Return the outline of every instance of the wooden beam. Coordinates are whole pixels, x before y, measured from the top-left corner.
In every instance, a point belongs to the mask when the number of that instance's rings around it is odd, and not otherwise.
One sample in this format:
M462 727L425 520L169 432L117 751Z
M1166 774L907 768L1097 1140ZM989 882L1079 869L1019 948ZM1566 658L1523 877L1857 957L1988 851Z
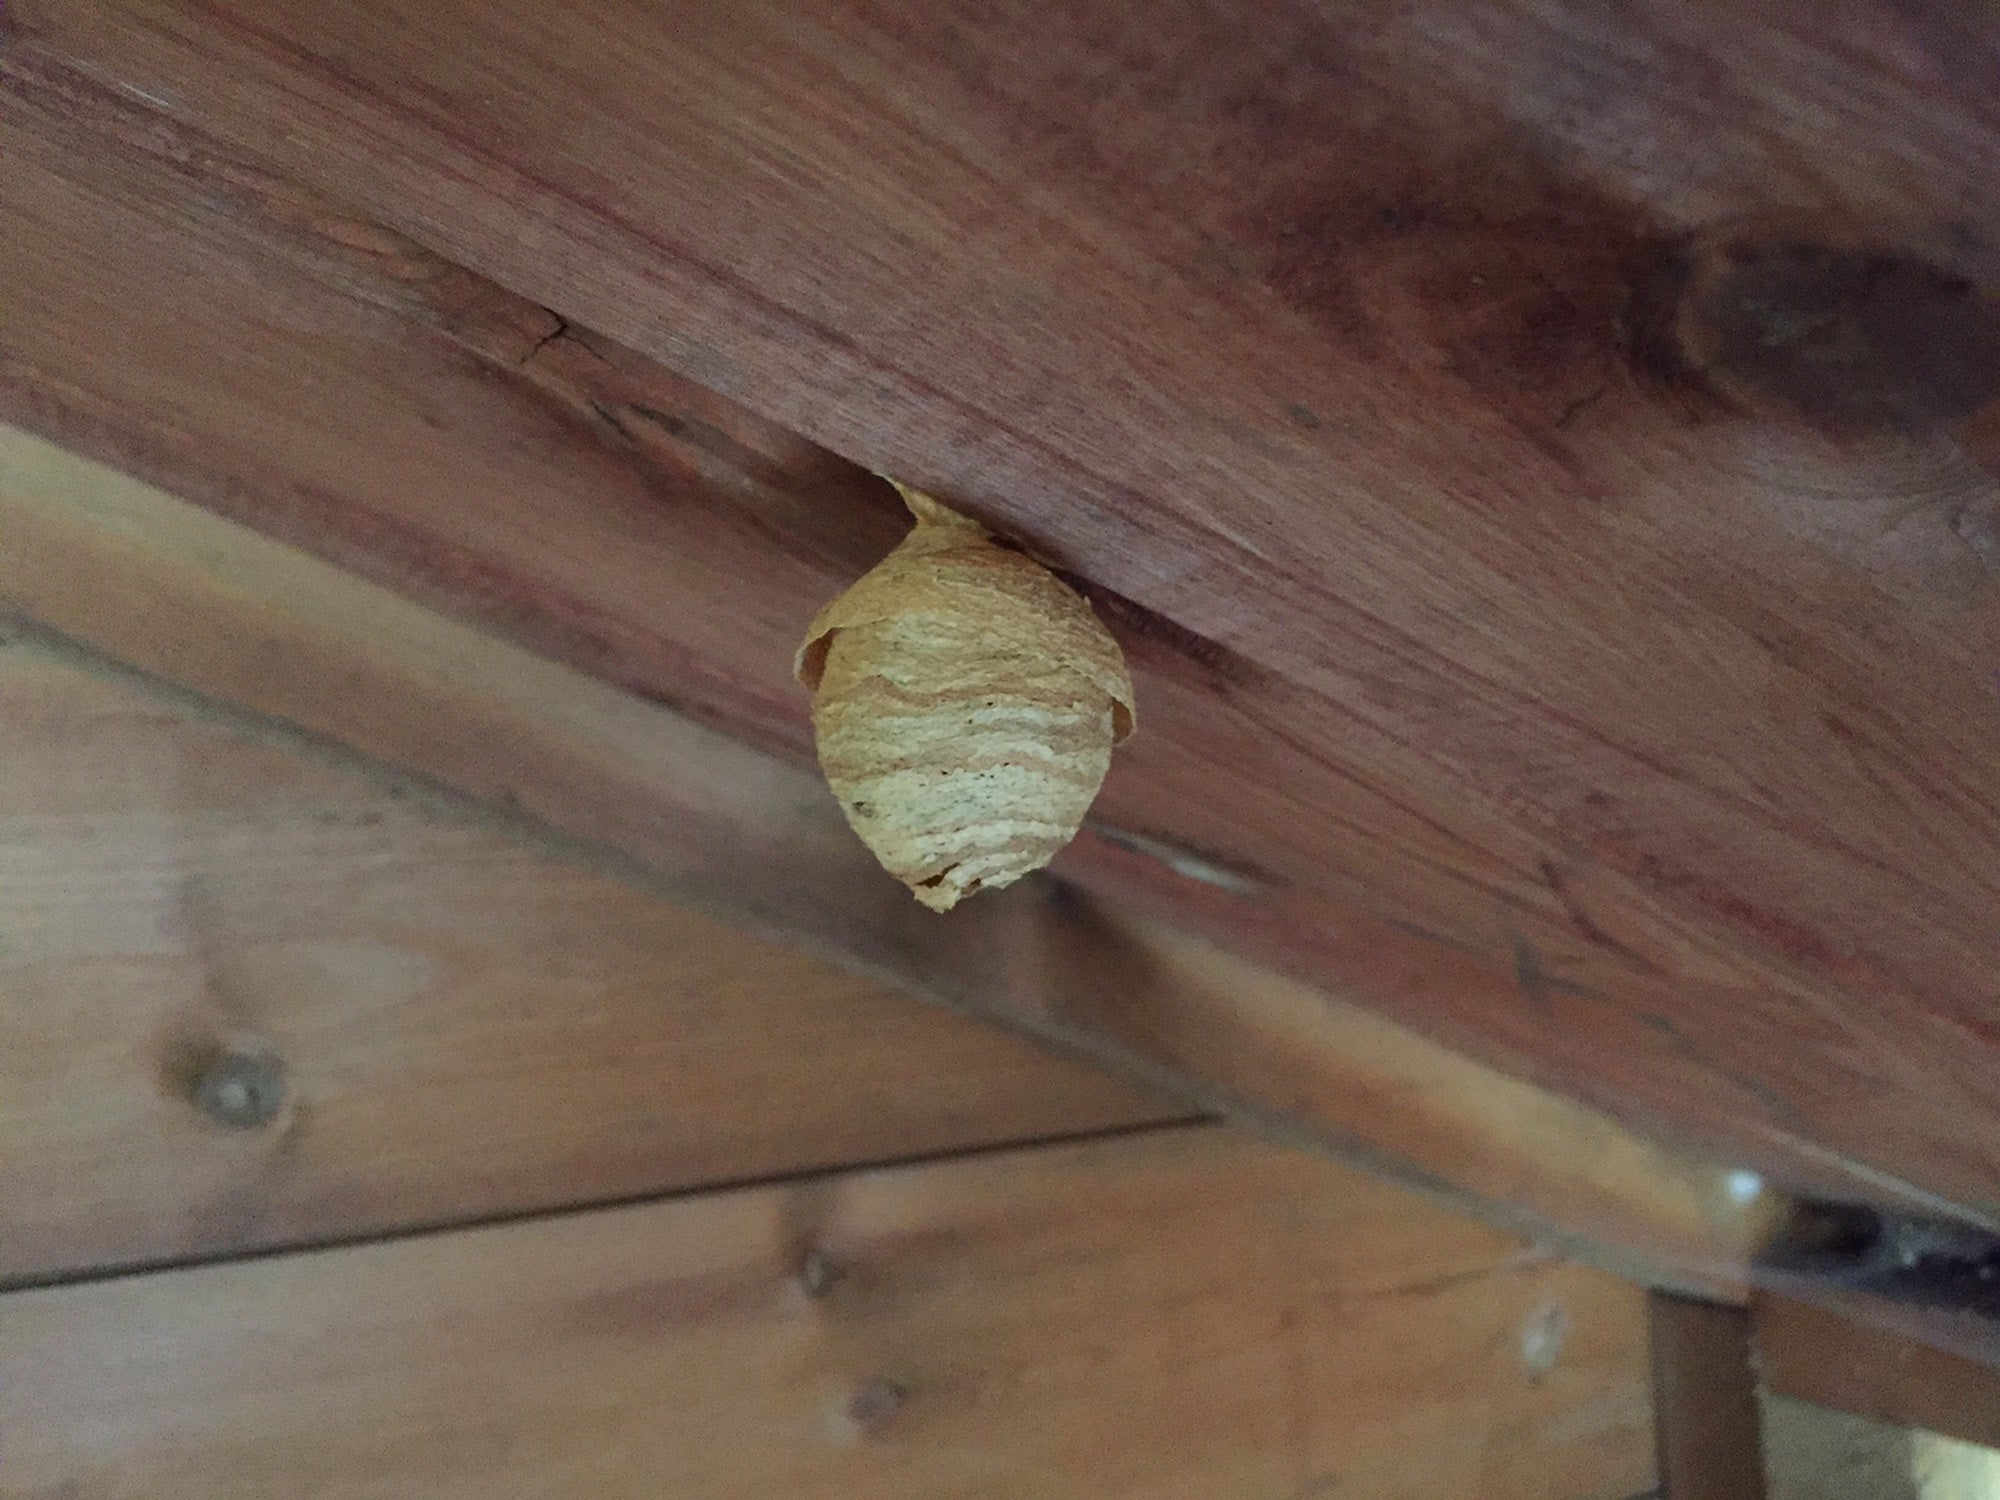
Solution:
M937 919L873 867L814 774L703 729L676 714L476 631L112 471L23 434L0 431L0 597L75 638L67 644L20 620L12 629L246 735L344 765L416 799L827 955L850 967L1094 1056L1192 1101L1368 1163L1470 1209L1658 1281L1739 1296L1752 1259L1788 1209L1784 1198L1749 1176L1660 1145L1583 1106L1491 1070L1353 1006L1165 930L1151 919L1059 884L1037 880Z
M1186 1119L1186 1111L1083 1066L523 846L490 828L437 815L384 786L163 704L159 696L19 639L0 642L0 1195L0 1283L378 1234L804 1171Z
M1978 21L1940 1L1898 20L1854 2L1806 25L1778 11L1651 5L1608 27L1592 6L1421 7L1389 19L1300 7L1245 27L1223 7L1162 26L1140 6L1055 18L1005 5L976 15L715 3L649 19L589 3L529 26L502 6L30 2L10 8L16 73L61 63L360 207L365 214L844 453L944 492L1132 602L1156 639L1150 739L1106 796L1109 817L1265 877L1254 902L1166 887L1176 916L1298 972L1351 982L1400 1018L1628 1113L1661 1117L1802 1175L1854 1163L1986 1213L2000 1181L2000 1075L1976 1018L1989 997L1996 852L1992 618L1972 602L1987 573L1978 537L1998 513L1992 481L1942 433L1912 444L1823 442L1812 428L1635 369L1619 329L1662 249L1714 221L1810 203L1830 244L1875 225L1895 276L1973 299L1941 325L1978 331L1999 226L1971 210L1999 141ZM1482 983L1396 984L1397 976L1456 964ZM1948 496L1901 533L1898 494ZM1941 421L1965 404L1918 388L1915 415ZM675 621L678 649L702 644L693 607Z
M1991 1367L1825 1309L1780 1296L1760 1295L1752 1304L1755 1355L1762 1380L1773 1392L1878 1421L1923 1429L1987 1447L2000 1448L2000 1383Z
M199 1494L228 1500L312 1491L330 1500L385 1494L748 1497L1264 1495L1370 1500L1396 1491L1497 1500L1592 1500L1641 1492L1652 1480L1642 1292L1431 1208L1360 1175L1211 1126L835 1176L358 1247L18 1293L0 1299L0 1430L8 1433L7 1484L23 1492Z
M1965 218L1997 142L1962 17L1842 4L1807 28L1777 11L1526 5L1349 15L1298 7L1255 27L1193 11L1164 28L1136 7L1064 16L715 4L648 19L585 3L530 24L497 7L27 3L9 7L6 82L19 109L8 170L11 410L200 496L594 660L595 668L767 743L798 747L803 710L782 669L798 626L856 559L790 498L789 522L672 475L673 454L727 454L758 417L694 425L593 328L838 451L935 487L1086 575L1133 651L1148 725L1104 793L1111 835L1076 850L1074 877L1502 1065L1806 1187L1992 1216L2000 1174L2000 1072L1984 1029L1996 881L1991 618L1977 607L1996 492L1955 437L1837 443L1632 364L1620 329L1683 230L1795 200L1887 225L1897 284L1970 287L1985 226ZM856 535L884 524L864 487L821 468ZM522 294L494 305L456 262Z
M1662 1500L1762 1500L1766 1487L1757 1381L1752 1367L1749 1318L1743 1309L1656 1292L1650 1301L1654 1394Z

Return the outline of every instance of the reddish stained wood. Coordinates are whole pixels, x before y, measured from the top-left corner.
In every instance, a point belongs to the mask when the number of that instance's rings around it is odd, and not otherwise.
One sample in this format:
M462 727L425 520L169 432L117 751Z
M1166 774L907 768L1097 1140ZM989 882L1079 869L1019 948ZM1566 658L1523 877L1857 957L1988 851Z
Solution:
M1951 438L1835 440L1739 413L1627 362L1620 324L1665 239L1721 217L1803 204L1832 222L1881 221L1926 254L1986 260L1994 226L1966 213L1998 135L1975 23L1942 6L1830 6L1807 27L1717 4L1620 12L1537 4L1336 14L1300 5L1182 10L1168 26L1136 8L682 7L667 27L593 5L519 15L506 8L30 4L14 8L16 78L65 55L184 121L356 202L365 213L822 441L952 495L1123 596L1150 728L1106 789L1106 818L1258 872L1254 901L1179 883L1140 857L1087 849L1073 870L1144 894L1166 913L1632 1116L1664 1120L1789 1174L1893 1196L1911 1184L1990 1212L2000 1151L1990 999L1995 879L1994 621L1979 605L2000 523L1990 476ZM488 616L544 598L517 577L582 557L576 589L622 669L701 711L796 744L798 710L770 666L811 575L728 574L757 613L715 630L693 565L641 584L634 539L679 522L642 509L602 548L568 532L611 501L574 479L529 534L498 526L458 582ZM353 498L357 461L328 447L330 530L372 513L391 536L429 505L382 461L376 511ZM388 574L437 571L429 541L398 555L378 537L365 551ZM666 575L680 601L654 652L630 623L660 620Z

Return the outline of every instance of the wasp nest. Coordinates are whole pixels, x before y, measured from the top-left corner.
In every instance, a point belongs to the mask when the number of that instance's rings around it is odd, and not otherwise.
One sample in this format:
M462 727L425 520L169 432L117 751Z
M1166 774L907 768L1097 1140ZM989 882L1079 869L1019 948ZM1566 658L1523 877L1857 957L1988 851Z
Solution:
M978 889L1007 885L1046 864L1075 834L1107 771L1113 745L1130 734L1135 722L1132 684L1117 644L1084 601L1043 566L994 540L983 526L919 492L897 485L917 524L892 553L816 616L794 664L797 677L815 693L813 720L820 764L849 822L880 862L927 906L941 912Z

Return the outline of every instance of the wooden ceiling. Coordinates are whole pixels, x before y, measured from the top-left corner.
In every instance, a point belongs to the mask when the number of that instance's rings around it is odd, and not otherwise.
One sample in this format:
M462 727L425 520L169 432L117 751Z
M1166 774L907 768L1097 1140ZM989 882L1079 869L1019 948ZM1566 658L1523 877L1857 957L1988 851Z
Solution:
M1653 1480L1645 1291L1342 1166L1230 1131L1080 1063L713 922L415 795L407 784L334 762L25 630L0 633L0 1388L1 1494L101 1497L661 1496L1381 1496L1400 1483L1469 1500L1579 1500L1642 1493ZM267 1108L238 1110L211 1083L268 1069Z
M4 17L0 406L14 419L782 757L806 754L805 705L786 670L804 620L896 537L894 500L856 464L921 483L1061 563L1087 587L1133 659L1143 722L1061 875L1695 1150L1808 1189L2000 1220L2000 756L2000 492L1986 287L2000 284L2000 64L1986 10L1951 3L1263 6L211 4L16 0ZM864 957L985 938L998 917L921 928L873 886L835 895L803 878L744 898L774 924L824 932L829 906ZM1860 284L1889 287L1928 360L1872 322ZM750 855L718 847L678 856L741 875ZM1838 357L1849 402L1812 378Z
M45 442L0 428L0 636L157 700L163 711L227 727L253 742L351 775L527 848L835 958L845 969L1014 1028L1178 1096L1189 1110L1218 1111L1393 1177L1453 1206L1655 1283L1740 1299L1756 1258L1795 1212L1787 1196L1727 1166L1643 1135L1569 1098L1510 1078L1365 1010L1224 953L1113 902L1033 881L937 921L877 872L814 773L464 624ZM40 741L33 720L15 759L38 789L112 757L75 761ZM360 903L325 919L336 931L366 924L375 900L352 884L315 887L316 898ZM728 1061L693 1052L659 1061L666 1073L736 1071ZM90 1238L75 1222L47 1229L52 1244ZM58 1152L34 1181L59 1180L67 1169ZM213 861L189 871L197 882L224 878ZM52 1051L29 1072L66 1068ZM634 1035L636 1055L659 1044Z
M12 1488L77 1496L483 1493L763 1494L1440 1496L1569 1500L1653 1492L1654 1471L1673 1496L1762 1494L1751 1342L1766 1382L1839 1408L1990 1439L1993 1371L1767 1295L1750 1311L1657 1297L1638 1288L1347 1167L1252 1141L1080 1065L660 900L671 859L642 865L451 784L515 771L526 800L587 825L593 788L622 808L671 809L649 772L699 794L685 722L39 441L0 430L0 590L177 681L7 611L0 625L0 1424ZM1148 1049L1228 1075L1350 1157L1601 1232L1724 1255L1726 1184L1599 1119L1180 936L1034 903L1003 930L1044 958L1081 958L1092 1000L1028 973L999 1011L1145 1073ZM1781 1403L1763 1418L1777 1495L1836 1445ZM311 731L319 721L444 776L418 776ZM927 973L997 988L945 944ZM781 839L788 853L816 826L803 800ZM1887 1435L1880 1452L1909 1472L1911 1441Z

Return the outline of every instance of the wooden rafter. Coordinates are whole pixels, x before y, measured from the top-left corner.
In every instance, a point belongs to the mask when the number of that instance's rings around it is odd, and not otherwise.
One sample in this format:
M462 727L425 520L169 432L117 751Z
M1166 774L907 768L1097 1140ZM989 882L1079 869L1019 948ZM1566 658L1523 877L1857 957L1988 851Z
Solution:
M1989 532L1998 524L1982 426L1948 430L1980 389L1903 391L1919 439L1825 438L1812 392L1759 365L1720 394L1639 359L1628 336L1660 269L1718 222L1796 209L1767 265L1795 278L1876 258L1913 297L1971 295L1996 237L1979 195L2000 138L1984 51L1953 6L1837 4L1807 23L1778 7L1416 7L1387 18L1280 5L1252 27L1199 7L1158 28L1133 9L922 11L844 3L516 13L508 7L27 3L8 9L7 85L22 114L4 178L22 305L8 332L10 410L126 462L195 474L189 492L596 659L591 666L768 744L798 746L802 716L780 668L794 623L890 512L806 448L840 524L781 482L779 511L721 505L712 476L662 478L662 453L712 465L763 418L945 493L1086 575L1133 648L1148 718L1101 807L1125 846L1080 848L1073 871L1191 929L1633 1120L1655 1122L1800 1186L1990 1214L2000 1131L1989 1030L1996 858ZM596 329L749 408L706 424L626 388L628 357L578 330ZM1132 849L1178 850L1250 888L1206 886ZM219 431L215 390L266 391L247 427ZM105 360L128 350L146 420ZM484 288L512 289L492 324Z
M18 415L196 495L767 744L798 750L803 707L781 669L797 621L893 534L893 510L855 469L268 170L225 141L169 122L131 92L105 88L108 60L71 72L46 47L11 49L7 76L21 106L4 189L12 196L9 283L35 315L10 327L7 403ZM1459 799L1446 820L1319 748L1365 736L1357 721L1232 652L1214 653L1160 611L1103 599L1136 655L1150 731L1106 794L1106 831L1071 862L1077 873L1190 925L1641 1119L1668 1122L1805 1187L1922 1201L1917 1178L1840 1149L1785 1093L1831 1075L1792 1063L1790 1048L1716 1039L1821 992L1786 982L1790 1000L1741 988L1745 960L1703 948L1699 975L1629 972L1635 952L1662 945L1696 963L1695 927L1627 905L1605 861L1535 842ZM1869 1067L1913 1069L1909 1048L1953 1023L1940 1013L1871 1052ZM1283 826L1294 851L1243 847L1240 830ZM1280 790L1217 796L1251 766ZM1475 921L1449 907L1475 890L1486 905ZM1797 1075L1777 1085L1756 1073L1779 1058ZM1540 869L1530 898L1508 870ZM1611 1087L1598 1068L1644 1073ZM106 20L105 46L133 35ZM28 17L31 36L64 32Z
M924 11L846 3L518 13L496 5L208 6L35 0L9 9L19 69L61 64L363 213L842 452L950 495L1129 600L1156 629L1150 726L1104 806L1111 819L1263 873L1263 898L1234 905L1162 884L1176 918L1300 972L1340 976L1404 1019L1625 1112L1662 1118L1807 1177L1854 1165L1985 1210L2000 1140L1983 1009L1990 1000L1995 882L1991 612L1978 608L1991 482L1954 438L1832 444L1800 422L1650 383L1619 333L1654 253L1722 220L1800 210L1833 254L1862 230L1887 240L1885 265L1937 266L1940 287L1990 272L1982 192L2000 134L1973 14L1942 2L1890 14L1856 0L1812 16L1717 3L1622 13L1525 4L1395 14L1277 6L1255 27L1201 8L1159 28L1139 9ZM709 679L778 687L725 650ZM691 608L673 632L685 661L703 660ZM1895 525L1910 494L1935 547Z
M36 618L13 626L59 659L92 665L257 735L272 735L558 853L801 945L919 994L1010 1023L1212 1107L1228 1108L1451 1197L1451 1201L1662 1282L1740 1296L1751 1260L1786 1212L1782 1194L1741 1190L1738 1171L1666 1148L1583 1106L1497 1073L1364 1011L1165 929L1140 913L1040 880L936 919L873 868L813 773L428 610L105 468L18 433L0 438L0 599Z

